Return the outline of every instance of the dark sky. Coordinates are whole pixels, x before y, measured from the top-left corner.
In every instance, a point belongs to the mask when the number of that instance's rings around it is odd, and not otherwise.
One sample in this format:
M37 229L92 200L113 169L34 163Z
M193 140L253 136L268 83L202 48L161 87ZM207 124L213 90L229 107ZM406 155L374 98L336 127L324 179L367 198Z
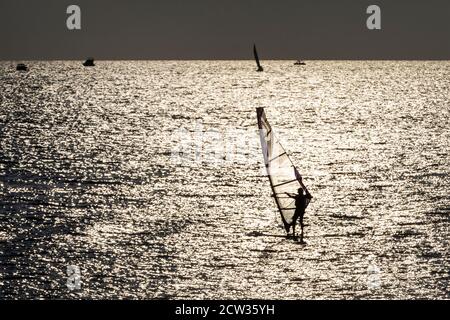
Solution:
M7 60L38 59L80 59L91 56L101 59L252 59L252 44L256 41L261 59L450 59L450 0L244 0L130 0L126 1L96 0L0 0L0 59ZM82 31L69 31L66 27L66 7L71 4L78 4L82 10ZM366 8L372 4L380 5L382 13L382 30L372 32L366 28Z

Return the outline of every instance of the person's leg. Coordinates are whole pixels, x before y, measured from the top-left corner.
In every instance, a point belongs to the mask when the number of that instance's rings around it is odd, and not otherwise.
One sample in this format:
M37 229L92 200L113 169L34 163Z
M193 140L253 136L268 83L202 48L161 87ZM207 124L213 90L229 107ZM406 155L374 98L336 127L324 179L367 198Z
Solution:
M297 222L297 221L299 217L299 212L296 210L293 217L293 234L294 238L296 236L295 229Z
M304 224L303 219L304 213L300 213L299 217L300 221L301 231L300 238L300 242L303 243L304 231Z
M299 217L300 221L301 231L303 237L304 225L303 219L304 217L304 212L302 212Z

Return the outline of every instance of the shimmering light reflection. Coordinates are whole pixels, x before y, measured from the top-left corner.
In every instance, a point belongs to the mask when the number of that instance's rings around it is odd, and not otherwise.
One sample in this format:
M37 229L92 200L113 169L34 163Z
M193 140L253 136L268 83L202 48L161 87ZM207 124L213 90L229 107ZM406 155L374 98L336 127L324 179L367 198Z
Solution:
M30 73L16 73L8 62L0 63L0 210L1 298L289 298L448 298L449 225L450 203L448 194L450 158L448 152L450 140L450 62L311 62L304 68L293 68L290 62L268 61L265 73L255 73L252 62L99 62L94 69L81 68L78 62L33 63ZM314 198L306 217L306 246L284 239L267 180L260 172L261 153L257 136L255 110L257 106L266 107L269 119L300 169ZM192 132L200 122L205 130L254 132L255 143L250 143L247 151L225 166L206 162L173 161L174 132L182 128ZM66 269L70 264L81 268L82 286L80 290L68 290Z

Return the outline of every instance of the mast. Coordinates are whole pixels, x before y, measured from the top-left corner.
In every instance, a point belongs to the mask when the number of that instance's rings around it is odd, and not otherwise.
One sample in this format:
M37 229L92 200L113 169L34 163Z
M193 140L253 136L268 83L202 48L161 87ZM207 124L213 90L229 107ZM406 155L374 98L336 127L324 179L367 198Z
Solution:
M289 229L289 223L285 219L282 213L282 208L278 198L276 195L276 191L274 188L274 184L271 175L269 174L270 170L269 163L269 154L266 153L263 146L264 141L270 133L271 128L269 124L269 131L264 127L262 122L265 117L264 108L260 107L256 108L257 114L258 127L260 131L260 135L261 143L263 150L264 161L266 170L272 192L272 196L274 199L282 219L283 224L287 232ZM267 136L263 138L263 135ZM267 124L268 126L268 121Z

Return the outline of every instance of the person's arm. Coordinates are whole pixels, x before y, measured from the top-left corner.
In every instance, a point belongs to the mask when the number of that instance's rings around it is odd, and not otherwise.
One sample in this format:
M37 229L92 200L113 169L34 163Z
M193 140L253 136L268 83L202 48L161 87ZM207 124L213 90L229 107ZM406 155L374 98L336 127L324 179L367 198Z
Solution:
M286 192L285 193L286 195L291 198L295 198L295 195L290 194Z

